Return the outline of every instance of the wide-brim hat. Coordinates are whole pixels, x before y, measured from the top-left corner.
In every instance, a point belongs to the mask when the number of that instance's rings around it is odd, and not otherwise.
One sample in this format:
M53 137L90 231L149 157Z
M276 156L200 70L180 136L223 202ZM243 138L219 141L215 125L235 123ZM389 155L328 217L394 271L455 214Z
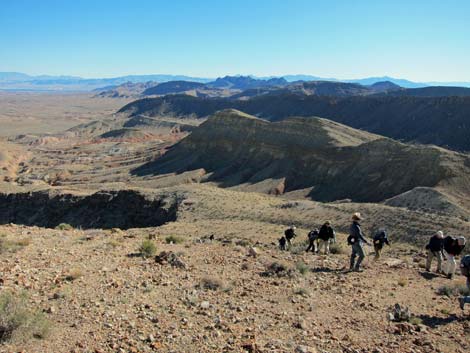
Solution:
M352 219L357 220L362 220L361 214L358 212L357 212L352 215Z

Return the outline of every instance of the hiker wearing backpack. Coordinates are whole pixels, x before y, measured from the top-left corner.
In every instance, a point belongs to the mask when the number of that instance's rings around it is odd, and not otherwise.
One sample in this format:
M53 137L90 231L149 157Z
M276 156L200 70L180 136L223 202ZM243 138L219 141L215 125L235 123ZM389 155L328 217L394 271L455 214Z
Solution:
M315 245L315 244L318 238L319 233L318 229L312 229L308 234L308 238L309 244L306 250L306 252L309 252L310 250L315 253L316 251L317 253L317 249Z
M281 250L283 251L287 250L286 245L286 243L287 241L285 236L282 237L278 240L279 244L280 251Z
M443 244L444 236L442 231L438 231L430 238L429 242L426 246L427 254L426 267L426 271L430 272L432 260L437 257L437 264L436 273L442 273L443 248Z
M329 247L330 241L335 238L335 234L330 222L331 221L326 221L320 229L318 237L318 253L322 247L324 250L324 254L329 254Z
M352 246L352 251L350 261L350 271L362 272L360 266L362 262L365 257L363 246L364 243L369 245L368 241L364 237L359 221L362 220L360 213L354 213L352 217L352 223L350 227L350 234L348 237L348 244ZM358 258L357 263L355 260L356 256Z
M379 229L374 236L373 240L375 255L374 259L377 260L380 258L382 248L383 248L384 244L386 244L390 247L390 244L387 233L385 229Z
M465 255L461 260L460 268L461 270L461 274L465 276L466 278L466 285L469 292L470 292L470 255ZM463 311L464 309L465 304L470 304L470 295L462 297L459 298L459 300L460 307Z
M465 247L466 241L465 237L461 237L455 238L447 235L443 242L444 251L447 261L447 265L446 272L448 279L452 279L455 272L456 264L455 256L459 255Z
M285 230L285 232L284 232L287 243L287 246L290 247L291 245L291 240L297 236L295 233L296 227L292 225L292 226Z

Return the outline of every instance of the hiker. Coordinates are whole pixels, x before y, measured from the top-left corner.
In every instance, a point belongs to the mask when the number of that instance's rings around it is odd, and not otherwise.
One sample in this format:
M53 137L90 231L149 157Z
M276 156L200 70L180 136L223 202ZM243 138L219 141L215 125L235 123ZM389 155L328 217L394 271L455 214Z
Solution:
M330 222L331 221L326 221L320 229L318 239L318 253L322 247L323 249L324 247L324 254L329 254L329 245L331 240L335 238L335 234Z
M348 244L352 246L352 251L350 261L350 271L362 272L360 266L365 256L363 247L363 243L369 245L368 241L364 238L359 221L362 220L360 213L353 213L352 219L352 223L350 227L350 234L348 237ZM358 258L357 262L355 262L356 255Z
M390 246L390 242L389 242L387 233L385 229L379 229L374 236L373 240L375 255L374 259L377 260L380 258L381 252L384 245L386 243L389 247Z
M456 264L455 256L459 255L465 247L466 240L465 237L461 237L455 238L451 236L447 236L443 241L444 253L446 257L447 261L447 265L446 272L448 279L452 279L455 272Z
M308 238L309 244L306 250L306 252L310 251L310 249L313 253L317 252L317 248L316 248L315 244L318 238L319 233L318 229L312 229L308 234Z
M279 244L279 246L280 250L284 251L287 250L286 247L286 241L287 243L286 237L282 236L284 237L282 237L278 240Z
M295 233L296 227L294 226L292 226L287 229L286 228L285 232L284 232L287 243L287 246L290 247L291 245L291 240L297 236Z
M470 255L465 255L461 260L460 268L461 270L461 274L465 276L466 278L466 285L469 292L470 292ZM465 304L470 304L470 295L467 296L461 297L459 299L460 307L463 311L464 309Z
M437 257L437 264L436 273L442 273L443 248L443 243L444 235L442 231L438 231L429 239L429 243L426 246L427 254L426 267L426 271L430 272L432 260Z

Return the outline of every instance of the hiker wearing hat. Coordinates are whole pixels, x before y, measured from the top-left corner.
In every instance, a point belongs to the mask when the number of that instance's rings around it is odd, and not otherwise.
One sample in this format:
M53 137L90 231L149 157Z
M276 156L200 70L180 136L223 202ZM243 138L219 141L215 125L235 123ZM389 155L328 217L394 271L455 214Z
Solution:
M469 294L470 292L470 255L465 255L461 260L460 268L461 270L461 274L465 276L466 278L466 284ZM470 304L470 295L466 295L468 296L460 297L459 299L460 307L463 311L464 309L465 304Z
M335 238L335 234L330 221L326 221L322 226L320 229L318 239L318 253L323 247L324 251L324 254L329 254L329 247L330 241L331 241Z
M297 228L293 225L286 229L285 232L284 232L288 247L292 246L291 245L291 240L296 237L295 231L296 229Z
M455 238L451 236L447 236L443 241L444 252L447 260L447 264L446 273L448 278L451 280L455 272L456 264L455 256L459 255L465 247L466 240L465 237L461 237Z
M442 231L437 231L429 240L429 242L426 246L427 254L426 267L426 271L430 272L432 260L437 257L437 265L436 272L441 274L442 270L443 250L443 242L444 236Z
M359 221L362 220L360 213L354 213L352 217L352 223L350 227L350 234L348 237L348 244L352 246L352 251L350 261L350 271L354 271L361 272L360 266L362 262L365 257L363 246L364 243L369 245L362 232L361 227ZM354 260L357 256L358 258L357 262Z

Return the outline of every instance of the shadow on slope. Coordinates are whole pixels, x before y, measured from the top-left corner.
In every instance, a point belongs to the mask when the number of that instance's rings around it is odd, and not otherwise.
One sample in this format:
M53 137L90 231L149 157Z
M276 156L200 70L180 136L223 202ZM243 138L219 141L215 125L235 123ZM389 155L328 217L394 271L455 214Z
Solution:
M407 145L330 121L318 118L291 118L279 122L271 123L234 110L225 110L216 114L158 159L134 170L134 174L139 176L181 173L189 170L204 169L207 173L205 181L214 181L224 188L243 184L256 185L267 180L272 181L272 188L268 193L280 194L296 190L311 188L308 196L315 200L330 201L345 199L362 202L378 202L410 190L417 186L433 187L443 180L453 175L453 170L440 164L449 152L433 147ZM266 190L264 183L262 192Z

